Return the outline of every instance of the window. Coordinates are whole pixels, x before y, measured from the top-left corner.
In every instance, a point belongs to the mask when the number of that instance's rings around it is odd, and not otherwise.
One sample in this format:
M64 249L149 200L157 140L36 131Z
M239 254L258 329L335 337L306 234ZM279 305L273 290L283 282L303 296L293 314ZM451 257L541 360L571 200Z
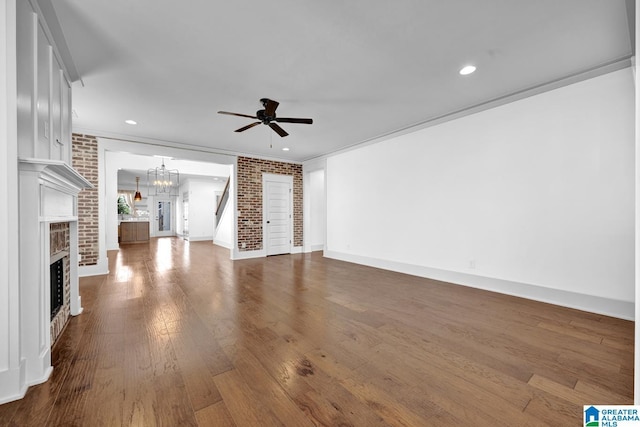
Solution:
M120 194L117 201L118 205L118 214L121 215L127 215L131 214L131 207L129 203L127 201L125 195L121 194Z

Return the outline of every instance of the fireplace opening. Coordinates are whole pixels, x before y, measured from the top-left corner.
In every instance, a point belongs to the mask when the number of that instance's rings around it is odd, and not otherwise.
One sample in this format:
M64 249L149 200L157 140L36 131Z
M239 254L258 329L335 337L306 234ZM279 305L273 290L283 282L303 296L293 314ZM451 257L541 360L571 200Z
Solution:
M50 289L51 313L50 317L52 321L62 307L64 302L64 263L62 258L50 264Z

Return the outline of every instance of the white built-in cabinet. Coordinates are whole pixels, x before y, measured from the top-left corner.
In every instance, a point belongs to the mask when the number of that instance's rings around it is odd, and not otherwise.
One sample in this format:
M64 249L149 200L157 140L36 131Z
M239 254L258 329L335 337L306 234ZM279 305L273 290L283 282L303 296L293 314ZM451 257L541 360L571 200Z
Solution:
M17 5L17 47L18 55L17 68L19 156L23 158L33 158L57 160L70 164L71 160L71 85L44 24L32 7L30 1L19 1Z

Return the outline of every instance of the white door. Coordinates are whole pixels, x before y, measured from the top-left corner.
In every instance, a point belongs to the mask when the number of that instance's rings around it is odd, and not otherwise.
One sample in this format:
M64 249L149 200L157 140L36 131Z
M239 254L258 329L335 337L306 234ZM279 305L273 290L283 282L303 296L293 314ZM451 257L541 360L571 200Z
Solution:
M173 219L175 215L173 211L173 202L170 200L161 200L155 199L155 228L157 237L170 236L175 235L175 228L173 224Z
M189 236L189 232L188 207L189 203L188 196L188 192L184 192L183 195L183 199L182 203L183 207L182 211L183 219L183 238L188 241Z
M272 181L267 178L265 182L264 193L265 199L264 204L265 210L264 214L265 224L265 247L267 256L271 255L286 254L291 253L292 242L291 229L291 192L292 184L288 182L276 181Z

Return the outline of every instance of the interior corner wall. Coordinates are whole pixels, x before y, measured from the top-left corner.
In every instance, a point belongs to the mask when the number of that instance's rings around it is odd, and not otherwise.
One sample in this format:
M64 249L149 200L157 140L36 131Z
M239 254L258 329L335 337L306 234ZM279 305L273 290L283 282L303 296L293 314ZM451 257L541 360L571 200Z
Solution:
M303 188L302 165L240 156L237 162L237 246L239 252L259 251L263 250L262 174L267 173L293 176L293 220L294 224L293 247L299 247L303 246Z
M328 157L326 174L327 196L327 256L584 309L633 319L634 283L634 93L631 69L623 69L481 112Z

